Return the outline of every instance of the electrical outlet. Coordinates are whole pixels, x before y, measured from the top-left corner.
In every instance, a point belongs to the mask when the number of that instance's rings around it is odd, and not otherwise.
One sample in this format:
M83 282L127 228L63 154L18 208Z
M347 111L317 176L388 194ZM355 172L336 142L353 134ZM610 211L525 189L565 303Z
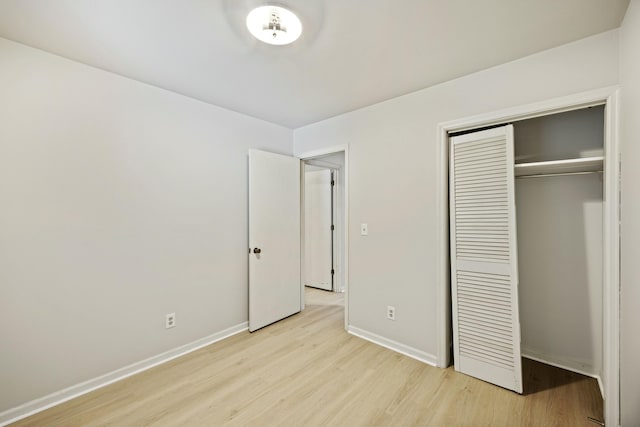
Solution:
M387 306L387 319L395 321L395 307L391 306Z
M362 237L368 235L368 224L364 223L362 223L360 229Z
M174 313L170 313L165 315L165 328L167 329L172 328L176 326L176 314Z

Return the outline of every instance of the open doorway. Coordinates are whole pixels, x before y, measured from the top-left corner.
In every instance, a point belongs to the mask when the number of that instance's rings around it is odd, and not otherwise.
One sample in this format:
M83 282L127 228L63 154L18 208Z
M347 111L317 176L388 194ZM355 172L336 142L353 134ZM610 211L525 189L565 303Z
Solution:
M331 150L320 153L311 153L307 156L300 156L303 161L302 176L302 257L302 308L316 300L330 300L332 306L339 299L345 307L345 329L347 324L347 306L346 301L347 281L347 172L346 149Z

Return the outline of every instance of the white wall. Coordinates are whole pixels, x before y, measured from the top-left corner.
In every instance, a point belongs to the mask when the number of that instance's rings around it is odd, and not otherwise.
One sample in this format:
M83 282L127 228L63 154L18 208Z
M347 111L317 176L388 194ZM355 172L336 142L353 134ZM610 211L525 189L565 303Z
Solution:
M247 321L247 148L252 147L290 154L293 134L290 130L0 39L0 342L0 413L4 410ZM175 311L177 328L164 329L164 315Z
M602 368L602 305L603 183L601 174L516 179L516 199L521 338L522 354L577 371L600 376Z
M640 198L637 193L640 179L640 0L631 0L620 33L620 68L621 102L620 138L622 143L621 244L621 330L620 338L621 362L621 418L623 426L640 426L640 342L638 330L640 323L640 269L638 265L640 258Z
M538 162L542 161L600 156L604 155L603 141L604 131L604 106L597 106L524 120L514 123L515 151L515 163Z
M616 84L618 76L618 31L611 31L518 60L439 85L301 128L294 131L294 152L298 153L335 145L348 144L350 176L349 319L351 325L412 349L435 362L436 346L436 258L438 225L436 221L437 125L442 122ZM384 318L387 304L396 307L396 322ZM369 223L369 236L359 236L359 223Z

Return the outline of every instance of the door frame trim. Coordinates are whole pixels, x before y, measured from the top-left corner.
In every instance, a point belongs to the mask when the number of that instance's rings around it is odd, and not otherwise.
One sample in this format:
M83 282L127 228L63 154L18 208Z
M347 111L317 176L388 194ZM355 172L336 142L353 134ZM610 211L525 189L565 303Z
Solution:
M436 212L437 236L436 266L437 322L437 363L439 367L447 367L450 363L451 319L449 232L449 198L448 181L449 167L448 132L466 130L537 117L598 105L605 105L605 124L604 147L605 153L603 230L604 234L603 263L603 370L601 374L603 382L605 423L609 425L619 425L620 414L619 393L619 301L620 281L619 277L620 255L619 245L620 195L620 144L618 132L619 126L619 86L610 86L566 96L440 123L437 127L436 168L437 178Z
M302 161L311 160L323 156L337 153L344 152L344 167L342 172L344 183L344 203L343 207L344 219L344 226L342 232L344 239L344 246L342 249L344 256L344 281L343 285L345 297L344 306L344 327L347 331L349 324L349 230L349 149L348 145L338 145L325 148L295 153L295 157L299 158ZM301 281L302 294L301 307L304 307L304 281L301 275ZM304 235L302 232L301 247L301 260L304 259L304 249L303 245L304 241ZM301 205L301 215L302 211L303 206ZM302 197L301 204L304 202Z

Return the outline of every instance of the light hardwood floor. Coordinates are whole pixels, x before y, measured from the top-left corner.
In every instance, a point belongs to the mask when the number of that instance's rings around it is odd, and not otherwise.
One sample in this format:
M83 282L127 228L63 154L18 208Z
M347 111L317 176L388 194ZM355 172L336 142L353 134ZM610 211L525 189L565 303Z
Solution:
M342 295L308 288L306 309L301 313L253 333L242 333L18 422L14 426L290 426L593 426L586 416L602 419L602 402L596 382L592 379L524 359L525 392L522 396L455 372L452 368L438 369L347 334L343 329Z

